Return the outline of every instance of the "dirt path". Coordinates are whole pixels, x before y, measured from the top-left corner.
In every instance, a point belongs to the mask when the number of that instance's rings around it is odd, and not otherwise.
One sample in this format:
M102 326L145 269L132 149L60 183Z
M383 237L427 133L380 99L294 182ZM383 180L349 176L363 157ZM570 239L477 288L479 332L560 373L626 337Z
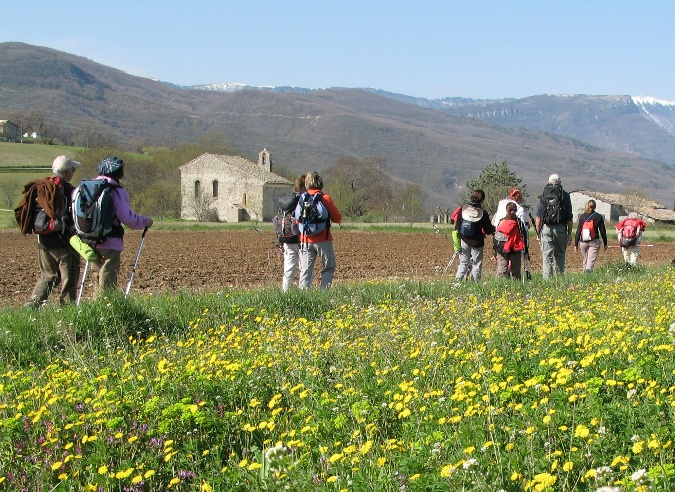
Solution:
M280 285L282 258L273 244L274 236L271 231L256 232L252 231L151 231L147 234L138 268L133 281L132 292L148 294L183 291L213 291L224 287L245 288ZM411 278L438 279L452 277L456 269L456 261L447 273L443 272L452 254L451 244L443 236L426 233L395 233L334 230L336 256L338 265L335 277L335 284L370 279ZM34 236L25 237L12 230L0 231L0 264L4 267L0 285L0 307L19 306L28 298L39 273ZM126 249L122 257L122 270L120 276L120 288L124 288L130 276L140 239L140 231L131 231L126 234ZM671 243L655 243L650 247L642 247L641 264L665 264L670 262L675 254L675 246ZM611 248L606 252L600 252L599 263L619 261L621 255L619 248ZM568 270L580 271L580 255L572 252L567 256ZM532 255L532 272L541 273L541 256L535 243ZM486 278L494 275L495 263L487 258L484 272ZM84 288L86 297L91 288Z

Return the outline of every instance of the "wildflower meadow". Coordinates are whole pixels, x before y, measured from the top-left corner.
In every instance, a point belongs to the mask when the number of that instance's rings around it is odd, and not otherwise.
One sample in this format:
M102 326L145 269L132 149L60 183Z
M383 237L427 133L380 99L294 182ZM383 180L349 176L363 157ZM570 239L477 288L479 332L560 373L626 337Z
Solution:
M134 299L110 298L78 307L49 307L37 312L2 311L0 395L0 491L246 491L257 490L327 491L675 491L675 345L675 272L664 267L627 272L618 267L587 275L570 274L552 283L491 281L476 283L390 281L338 287L328 292L281 292L273 290Z

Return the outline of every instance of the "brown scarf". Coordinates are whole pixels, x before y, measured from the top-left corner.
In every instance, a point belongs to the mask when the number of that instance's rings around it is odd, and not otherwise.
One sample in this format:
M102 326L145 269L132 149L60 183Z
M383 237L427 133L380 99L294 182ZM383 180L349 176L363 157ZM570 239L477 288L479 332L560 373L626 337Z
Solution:
M58 177L47 177L28 182L24 187L23 196L16 209L14 209L16 221L20 228L22 234L27 234L32 233L34 213L36 203L43 208L46 214L53 219L57 219L62 218L64 201L62 178Z

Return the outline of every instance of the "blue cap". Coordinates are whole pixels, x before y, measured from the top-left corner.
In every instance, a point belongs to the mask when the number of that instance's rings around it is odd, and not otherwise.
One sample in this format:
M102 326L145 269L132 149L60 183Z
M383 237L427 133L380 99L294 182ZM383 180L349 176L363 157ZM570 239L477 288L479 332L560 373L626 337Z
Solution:
M99 174L104 175L109 175L114 173L123 167L123 160L115 156L112 156L105 159L99 164L97 169Z

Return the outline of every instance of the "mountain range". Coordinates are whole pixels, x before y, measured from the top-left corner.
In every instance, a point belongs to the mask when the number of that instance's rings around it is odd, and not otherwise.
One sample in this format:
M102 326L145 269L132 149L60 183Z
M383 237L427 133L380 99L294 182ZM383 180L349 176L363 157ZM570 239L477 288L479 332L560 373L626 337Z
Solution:
M475 179L487 164L506 161L510 170L522 177L532 195L537 195L550 173L559 173L567 190L587 189L613 193L640 190L649 197L670 207L675 186L675 103L643 97L582 95L540 95L520 99L478 100L456 97L433 100L390 93L375 89L334 88L308 89L293 87L253 87L240 84L215 84L186 87L130 75L79 56L22 43L0 43L0 118L20 118L32 112L59 129L65 141L82 144L82 140L102 136L124 146L173 145L214 132L237 147L244 157L254 159L264 146L272 153L272 162L291 173L330 168L340 157L384 157L391 177L418 183L429 193L429 206L451 207L465 191L466 182Z

